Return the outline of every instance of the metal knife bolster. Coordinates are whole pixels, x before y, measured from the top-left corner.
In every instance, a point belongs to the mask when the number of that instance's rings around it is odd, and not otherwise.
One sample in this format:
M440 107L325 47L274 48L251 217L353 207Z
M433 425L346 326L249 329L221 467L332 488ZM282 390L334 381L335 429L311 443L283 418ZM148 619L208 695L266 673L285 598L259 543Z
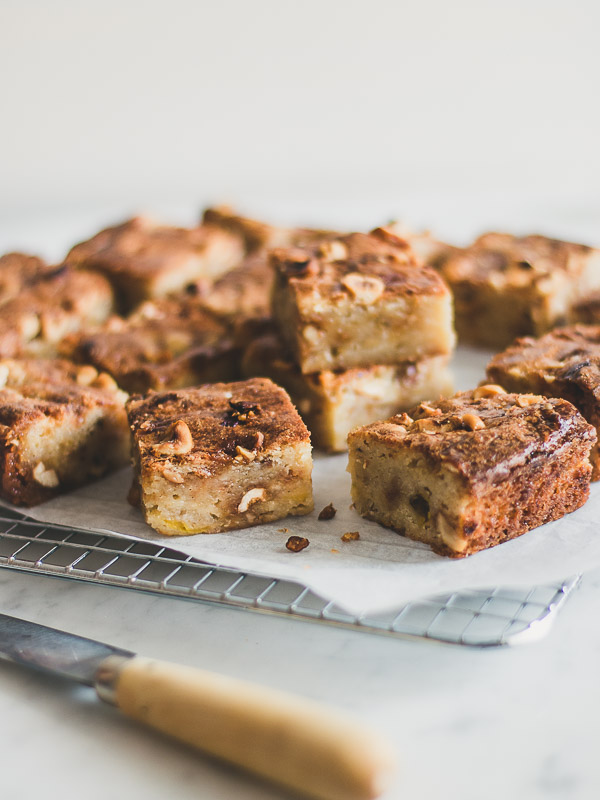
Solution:
M125 665L133 656L114 655L109 656L101 662L96 671L94 685L98 696L104 701L112 705L117 705L116 694L116 690L118 681L121 671Z

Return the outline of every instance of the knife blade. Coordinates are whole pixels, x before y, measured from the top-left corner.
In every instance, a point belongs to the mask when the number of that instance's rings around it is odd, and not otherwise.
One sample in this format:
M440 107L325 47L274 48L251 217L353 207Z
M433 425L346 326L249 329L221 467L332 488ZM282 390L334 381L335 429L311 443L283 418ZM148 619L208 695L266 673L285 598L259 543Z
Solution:
M240 766L262 777L318 800L371 800L383 791L394 769L394 756L389 744L376 733L344 713L301 697L210 672L138 656L130 651L0 613L0 659L56 674L94 688L101 699L116 706L127 715L217 758Z

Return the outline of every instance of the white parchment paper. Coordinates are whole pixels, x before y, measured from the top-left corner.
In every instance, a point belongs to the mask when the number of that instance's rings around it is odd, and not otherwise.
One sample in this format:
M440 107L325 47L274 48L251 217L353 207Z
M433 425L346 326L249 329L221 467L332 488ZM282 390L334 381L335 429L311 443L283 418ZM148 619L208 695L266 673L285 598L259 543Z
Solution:
M130 483L130 470L124 470L98 482L29 510L31 516L39 520L147 540L171 547L207 562L273 577L297 580L325 598L354 613L368 613L394 607L420 597L464 589L514 585L535 585L562 579L600 565L600 537L597 532L600 518L600 484L593 485L590 500L583 508L558 521L545 525L514 540L464 559L455 560L437 556L425 545L413 542L376 524L362 519L350 507L350 480L346 471L347 455L316 456L313 477L315 496L315 512L305 517L291 517L274 523L222 534L175 537L162 537L144 523L139 511L127 503L126 496ZM461 349L455 360L456 387L461 389L474 387L483 376L490 353ZM293 533L310 539L310 546L297 554L285 549L286 540ZM318 511L331 501L338 510L334 520L318 522ZM359 541L343 543L339 537L346 531L360 531Z

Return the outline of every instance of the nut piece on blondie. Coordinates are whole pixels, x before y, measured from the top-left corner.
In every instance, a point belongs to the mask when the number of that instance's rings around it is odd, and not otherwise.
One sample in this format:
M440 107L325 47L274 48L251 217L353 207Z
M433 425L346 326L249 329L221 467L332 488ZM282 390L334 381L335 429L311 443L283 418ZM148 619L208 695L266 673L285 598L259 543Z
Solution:
M432 403L422 404L406 414L353 431L349 436L349 470L352 476L352 496L357 513L431 546L440 556L463 557L508 540L581 507L588 497L591 472L589 453L596 440L596 431L567 400L504 393L500 387L483 387Z
M228 332L228 327L214 314L202 307L196 298L183 296L147 301L125 320L115 316L100 330L71 337L63 342L62 352L77 361L87 363L110 374L122 388L131 393L184 387L213 381L228 380L237 377L238 353Z
M4 360L0 361L0 490L3 497L14 504L31 506L97 478L117 467L126 465L129 459L129 434L124 406L126 395L120 391L108 375L100 374L91 366L79 366L63 360L43 359Z
M86 327L92 327L103 323L113 310L113 293L107 281L97 274L60 267L22 291L18 296L4 303L0 317L0 357L14 357L24 355L48 357L56 355L58 342L65 336Z
M335 452L347 450L347 436L350 430L387 417L410 407L424 399L451 393L452 383L448 368L448 356L434 356L414 362L406 361L396 365L381 365L338 371L325 371L303 375L276 336L271 334L263 336L250 343L243 356L242 371L246 377L259 376L268 377L288 391L311 433L314 446L327 451Z
M549 397L561 397L571 402L594 427L600 435L600 326L588 326L580 325L555 330L537 339L527 337L517 340L515 344L493 358L487 366L487 375L490 380L501 385L508 391L540 394ZM591 459L594 470L593 480L600 480L600 455L597 445L592 450Z
M160 533L168 535L212 533L251 526L293 515L307 515L313 508L311 476L312 463L309 433L284 391L268 380L257 379L242 382L213 384L195 388L131 398L127 406L133 441L134 464L141 497L141 507L147 522Z
M130 309L142 301L175 292L195 281L204 280L209 284L241 261L244 254L244 246L240 237L215 226L206 225L190 229L160 225L142 217L136 217L121 224L101 231L89 240L73 246L66 259L68 264L98 271L109 279L126 309Z
M273 314L286 344L303 373L368 366L375 364L394 364L406 360L415 360L428 356L448 354L454 346L451 294L435 270L421 264L403 239L379 229L371 234L350 234L305 247L273 250L271 257L276 273L273 297Z
M507 234L489 233L478 238L471 247L449 256L441 265L441 272L454 294L456 325L460 340L482 346L505 347L518 336L539 335L573 318L576 307L586 299L590 291L600 289L600 250L536 235L518 237Z

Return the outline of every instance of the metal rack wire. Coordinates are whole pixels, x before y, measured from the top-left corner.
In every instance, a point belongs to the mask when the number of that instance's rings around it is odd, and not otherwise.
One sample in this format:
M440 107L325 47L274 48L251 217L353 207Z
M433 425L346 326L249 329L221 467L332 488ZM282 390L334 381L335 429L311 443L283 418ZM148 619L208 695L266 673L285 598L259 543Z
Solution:
M513 644L542 636L547 632L559 609L579 581L577 577L554 584L527 588L502 588L464 592L418 601L384 613L354 616L318 596L297 582L265 577L205 563L170 548L115 536L37 522L4 508L0 517L0 566L35 573L93 582L204 602L223 604L237 608L346 627L361 631L399 637L422 638L448 643L481 647Z

